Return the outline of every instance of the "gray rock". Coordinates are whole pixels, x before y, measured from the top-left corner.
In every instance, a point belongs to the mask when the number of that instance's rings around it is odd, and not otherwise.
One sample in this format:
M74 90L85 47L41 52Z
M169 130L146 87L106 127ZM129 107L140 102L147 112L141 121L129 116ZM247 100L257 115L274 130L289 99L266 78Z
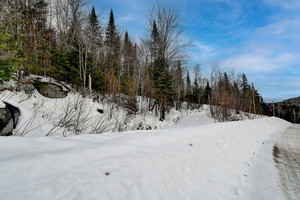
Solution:
M5 102L6 107L4 108L0 108L0 136L8 136L12 135L12 132L15 127L16 127L20 114L20 110L12 105Z
M43 82L37 82L36 84L35 82L35 87L36 87L39 93L48 98L63 98L67 96L68 92L63 90L63 87L59 85L51 83Z
M24 92L27 94L33 94L35 88L34 87L32 84L25 84L23 90L24 88Z

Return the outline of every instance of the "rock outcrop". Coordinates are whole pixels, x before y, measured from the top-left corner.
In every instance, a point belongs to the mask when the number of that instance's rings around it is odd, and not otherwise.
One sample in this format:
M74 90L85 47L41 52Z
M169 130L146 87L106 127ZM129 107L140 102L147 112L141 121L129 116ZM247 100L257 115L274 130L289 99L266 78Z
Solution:
M39 93L48 98L63 98L67 96L68 92L63 90L63 87L59 85L53 83L41 82L36 82L34 85L38 91Z
M16 126L20 115L20 110L16 107L15 107L10 104L5 102L5 108L0 108L0 136L8 136L12 135L13 130Z

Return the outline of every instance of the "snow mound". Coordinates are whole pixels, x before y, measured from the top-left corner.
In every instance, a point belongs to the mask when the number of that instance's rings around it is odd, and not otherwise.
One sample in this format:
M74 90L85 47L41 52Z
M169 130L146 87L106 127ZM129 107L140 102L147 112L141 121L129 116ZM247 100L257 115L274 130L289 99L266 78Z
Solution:
M0 158L1 162L0 169L0 189L1 199L53 199L146 199L205 199L210 200L223 199L247 199L247 191L252 180L248 172L263 144L276 134L288 127L289 123L276 118L263 118L238 122L215 123L203 112L186 116L175 125L161 130L143 131L131 131L122 133L95 135L82 135L63 138L55 137L4 137L0 138ZM273 190L279 190L274 186Z

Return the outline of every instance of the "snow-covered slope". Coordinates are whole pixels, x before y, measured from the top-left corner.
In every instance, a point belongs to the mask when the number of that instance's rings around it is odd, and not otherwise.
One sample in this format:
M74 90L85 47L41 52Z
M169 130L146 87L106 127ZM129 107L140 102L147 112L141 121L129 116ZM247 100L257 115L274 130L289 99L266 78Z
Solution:
M66 138L58 137L0 137L0 193L1 199L71 199L181 199L204 199L208 200L229 199L252 199L249 191L254 192L257 187L251 184L255 183L255 172L260 165L255 164L257 157L263 148L270 148L263 145L290 124L277 118L263 118L239 122L215 123L203 112L189 115L183 118L178 124L161 130L145 131L134 131L112 134L71 136ZM279 190L275 177L269 192ZM266 163L271 169L273 164L271 159ZM281 193L277 191L278 195L275 199L282 199ZM263 180L260 184L269 184ZM276 176L275 172L270 174Z
M193 111L184 109L180 111L176 110L173 107L166 115L166 120L162 121L159 120L159 116L155 115L155 111L148 111L148 104L146 98L137 97L137 102L139 109L136 114L129 114L127 110L123 107L114 103L110 102L108 98L104 98L98 102L88 98L84 98L78 93L69 92L67 97L60 99L53 99L47 98L35 91L31 95L27 94L23 91L17 92L6 91L0 93L0 107L4 106L3 102L7 102L20 109L21 113L17 126L13 133L16 136L23 136L36 137L48 135L54 136L58 136L76 134L93 134L107 132L119 132L128 130L157 129L165 127L176 123L181 117L200 110L195 110ZM102 113L99 112L100 109Z

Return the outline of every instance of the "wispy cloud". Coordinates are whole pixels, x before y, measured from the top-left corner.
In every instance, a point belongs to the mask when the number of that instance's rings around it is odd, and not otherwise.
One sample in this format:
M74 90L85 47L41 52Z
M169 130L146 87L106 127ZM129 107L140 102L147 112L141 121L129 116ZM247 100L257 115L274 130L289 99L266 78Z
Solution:
M270 37L276 37L280 40L289 38L290 39L295 39L299 40L300 38L299 31L300 33L300 16L298 15L296 15L291 18L287 19L280 20L273 23L271 23L263 27L257 29L257 33L261 36Z
M126 23L134 21L136 21L136 19L138 18L133 15L129 15L127 16L123 16L116 19L116 23L123 23L121 24Z
M296 10L300 8L300 1L298 0L262 0L269 5L273 6L277 6L284 9L291 10Z

